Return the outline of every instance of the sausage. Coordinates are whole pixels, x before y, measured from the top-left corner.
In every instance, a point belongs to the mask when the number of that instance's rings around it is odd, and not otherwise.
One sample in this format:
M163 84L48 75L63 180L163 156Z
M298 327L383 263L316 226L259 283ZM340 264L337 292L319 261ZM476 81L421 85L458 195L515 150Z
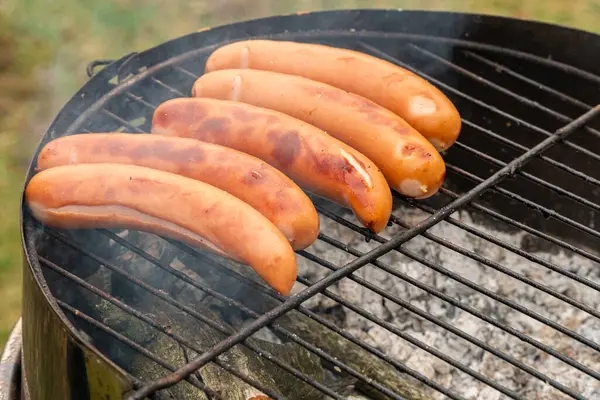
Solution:
M152 124L152 133L192 138L229 147L250 154L267 162L288 176L306 190L352 209L358 220L369 229L378 233L385 227L391 213L392 202L391 191L381 171L366 157L349 146L313 126L282 113L234 101L193 98L178 98L162 103L154 112Z
M265 282L282 294L288 295L296 279L297 269L295 254L285 237L270 221L254 208L226 192L200 181L167 172L139 166L119 164L80 164L59 166L44 170L33 176L26 188L26 202L34 217L45 225L65 229L106 228L120 228L140 230L158 234L209 250L252 267Z
M461 129L461 120L457 109L445 95L430 83L409 71L379 58L355 51L315 44L290 42L286 41L251 40L237 42L223 46L212 53L205 65L205 72L218 70L239 68L265 70L300 76L325 83L367 98L399 115L424 136L439 150L447 149L456 141Z
M62 165L75 164L102 163L129 164L148 167L174 173L204 182L223 190L246 202L264 215L279 228L295 250L304 249L316 241L319 231L319 218L313 204L306 194L288 177L262 160L229 148L196 140L147 134L103 133L93 133L61 137L50 142L42 149L37 159L38 171Z
M394 113L365 98L323 83L297 76L258 70L244 70L238 69L215 71L204 75L195 82L192 91L193 96L221 99L234 100L278 111L287 114L319 128L362 153L375 163L381 169L391 188L408 197L417 198L426 198L435 194L443 182L446 172L444 160L431 143L405 121Z

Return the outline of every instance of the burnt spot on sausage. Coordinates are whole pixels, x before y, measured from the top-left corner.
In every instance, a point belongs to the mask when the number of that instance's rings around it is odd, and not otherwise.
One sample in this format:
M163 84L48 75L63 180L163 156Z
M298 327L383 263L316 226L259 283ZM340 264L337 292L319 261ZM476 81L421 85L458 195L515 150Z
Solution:
M375 232L374 227L376 223L374 220L368 220L370 221L366 221L365 226L369 231L374 233Z
M282 167L286 168L294 162L300 153L302 144L297 131L293 130L282 132L275 130L268 131L268 139L273 143L274 147L272 155Z
M246 185L251 186L258 185L264 183L267 179L266 174L263 172L259 170L251 170L246 173L242 179L242 183Z
M221 118L213 118L207 119L199 126L199 130L201 133L214 134L225 134L228 130L231 124L230 118L219 117Z
M316 168L319 173L326 175L338 181L342 182L346 182L346 174L352 174L356 169L344 158L340 156L335 156L327 154L328 155L323 155L317 158Z
M407 157L413 154L417 148L415 145L409 143L404 146L402 150L402 155L406 157Z
M168 125L170 117L170 114L167 112L158 110L158 111L154 113L152 123L153 126L163 126Z
M428 158L432 157L432 154L428 152L424 149L421 146L409 143L404 146L402 150L402 155L406 157L413 155L414 153L418 153L418 155L422 158Z

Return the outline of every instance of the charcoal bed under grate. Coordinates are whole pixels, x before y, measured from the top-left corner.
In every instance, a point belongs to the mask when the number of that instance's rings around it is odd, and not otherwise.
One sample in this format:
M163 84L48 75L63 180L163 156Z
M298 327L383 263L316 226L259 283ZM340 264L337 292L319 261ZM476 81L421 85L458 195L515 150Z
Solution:
M439 194L425 201L411 201L395 194L394 216L380 237L362 229L349 211L314 197L322 227L318 242L299 254L299 274L294 296L286 299L271 291L247 268L169 240L141 232L99 230L75 232L42 228L25 212L23 233L32 268L43 275L52 296L78 332L124 371L141 390L133 398L184 399L203 390L210 399L228 398L194 367L207 366L223 381L254 387L274 399L288 398L461 399L517 399L600 398L600 232L598 228L600 205L600 125L597 120L600 80L585 52L600 43L597 37L550 26L498 18L439 13L384 11L348 11L289 16L247 22L193 34L107 65L76 95L58 117L41 143L66 134L85 132L149 132L154 107L169 99L188 96L211 51L226 42L249 37L315 42L354 49L383 58L415 72L440 88L456 105L464 120L459 142L444 154L449 174ZM182 382L160 380L187 364ZM265 365L275 371L272 382L252 368ZM566 37L581 39L580 43L564 43Z

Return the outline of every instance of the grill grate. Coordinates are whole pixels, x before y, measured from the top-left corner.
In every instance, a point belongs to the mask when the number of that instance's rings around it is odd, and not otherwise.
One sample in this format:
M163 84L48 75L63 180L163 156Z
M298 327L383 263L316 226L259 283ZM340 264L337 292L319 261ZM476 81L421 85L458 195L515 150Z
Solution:
M40 252L39 262L50 283L59 275L178 342L182 348L200 355L184 366L174 365L130 338L117 327L100 321L50 284L59 306L70 315L75 326L93 336L98 329L164 368L164 378L147 383L129 374L138 390L129 400L138 400L182 380L204 391L210 398L223 398L208 388L193 371L206 364L213 364L275 399L285 398L228 364L221 356L234 347L244 346L333 399L343 399L339 392L294 367L284 359L261 348L252 337L265 326L366 385L394 399L405 399L407 395L339 360L339 355L326 352L319 342L306 340L283 325L280 317L298 312L353 344L388 363L402 373L453 400L469 397L401 362L364 338L352 335L323 315L304 306L313 296L321 296L424 351L509 398L525 399L524 393L503 383L500 377L478 371L431 345L424 337L419 338L332 290L332 285L345 278L410 312L415 319L429 321L494 357L556 389L551 393L578 399L586 398L567 381L526 363L500 343L490 344L407 300L354 273L367 264L414 287L510 335L590 377L584 382L597 387L600 372L577 360L577 356L543 343L540 339L482 310L379 259L389 253L398 253L447 279L455 281L600 353L598 342L512 299L444 267L443 263L402 246L417 236L490 268L599 319L599 310L572 297L572 293L543 283L538 279L427 231L443 221L484 241L518 255L590 289L600 297L600 284L573 271L461 221L456 215L459 209L473 210L492 224L502 222L597 263L600 257L584 248L592 245L572 245L573 232L588 236L591 244L600 233L589 225L589 214L600 210L596 198L590 200L589 193L599 186L600 180L590 174L592 162L600 161L600 157L586 141L599 134L592 126L600 108L591 106L574 95L531 77L517 63L531 62L598 85L599 78L534 56L466 41L387 33L378 46L371 40L378 32L360 32L360 40L346 32L319 32L318 41L356 48L401 65L434 83L454 100L464 117L464 129L459 141L447 154L449 178L438 195L422 203L395 197L402 206L422 210L426 217L415 224L399 217L396 211L390 223L402 232L390 237L375 235L353 223L347 215L325 202L316 201L321 218L369 241L368 251L362 251L329 232L321 232L318 242L356 258L341 265L316 254L311 248L297 254L319 268L321 279L311 279L300 271L298 282L306 288L288 300L234 269L228 263L168 239L169 253L192 255L208 274L219 273L274 302L262 308L209 286L111 231L98 229L93 235L133 254L197 290L244 314L254 321L236 331L200 313L163 290L145 282L98 249L53 229L44 229L41 239L51 238L171 306L224 334L223 339L209 349L201 348L174 327L164 326L156 318L121 300L74 272L71 264L63 264ZM118 130L134 133L148 132L153 108L166 99L185 96L214 46L206 46L123 77L127 68L121 67L118 85L79 115L67 132L97 132ZM508 80L518 87L527 86L574 108L563 111L542 104L507 85L494 82ZM579 213L553 207L555 196L572 201ZM498 202L525 210L533 216L525 218L514 209L495 210ZM315 40L310 34L280 34L274 38ZM30 238L41 229L32 219L26 218ZM470 79L472 94L462 90L461 79ZM518 125L517 135L502 127L508 122ZM499 145L495 151L488 145L481 149L482 139ZM564 175L571 177L569 182L552 183ZM527 112L535 112L536 118L525 119ZM448 60L448 48L453 49L453 61ZM561 239L556 230L568 232ZM50 139L64 133L51 132ZM547 226L549 219L560 224Z

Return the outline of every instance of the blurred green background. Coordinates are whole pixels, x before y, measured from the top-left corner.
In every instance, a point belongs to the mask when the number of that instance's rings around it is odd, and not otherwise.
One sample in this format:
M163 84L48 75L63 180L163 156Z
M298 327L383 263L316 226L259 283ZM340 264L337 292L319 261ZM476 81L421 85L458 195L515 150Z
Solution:
M19 205L24 173L34 148L40 136L66 101L87 79L85 68L90 61L96 59L116 58L133 51L140 51L164 41L205 27L258 17L301 11L343 8L398 8L461 11L502 15L553 22L592 31L600 31L600 0L470 0L199 0L0 0L0 349L4 346L7 335L20 314L21 292L21 257L19 227Z

